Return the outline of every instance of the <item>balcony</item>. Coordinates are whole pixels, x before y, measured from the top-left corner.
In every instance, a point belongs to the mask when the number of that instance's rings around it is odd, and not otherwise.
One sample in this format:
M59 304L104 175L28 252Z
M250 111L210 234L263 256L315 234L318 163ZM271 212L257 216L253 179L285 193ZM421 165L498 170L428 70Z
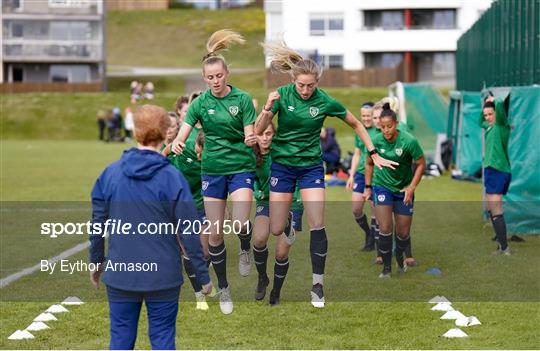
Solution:
M48 0L31 1L11 0L2 0L2 8L3 16L10 18L13 16L22 16L47 15L51 16L60 15L99 16L103 14L103 0Z
M103 60L102 43L95 41L44 41L22 40L10 40L4 40L3 47L3 53L4 61L23 62L97 62Z

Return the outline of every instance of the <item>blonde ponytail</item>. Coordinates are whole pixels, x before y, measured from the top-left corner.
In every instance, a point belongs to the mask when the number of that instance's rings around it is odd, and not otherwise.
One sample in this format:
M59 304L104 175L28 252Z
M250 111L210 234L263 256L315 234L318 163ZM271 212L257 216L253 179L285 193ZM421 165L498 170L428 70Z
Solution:
M225 58L217 52L229 49L233 44L244 44L245 40L242 35L228 29L223 29L215 32L211 35L206 44L207 54L202 58L203 65L210 64L220 61L226 66Z
M275 72L290 74L295 80L298 75L305 74L313 74L318 82L322 74L322 68L311 59L304 59L299 53L288 47L284 41L280 40L279 42L271 43L263 43L261 44L270 58L271 58L271 69Z

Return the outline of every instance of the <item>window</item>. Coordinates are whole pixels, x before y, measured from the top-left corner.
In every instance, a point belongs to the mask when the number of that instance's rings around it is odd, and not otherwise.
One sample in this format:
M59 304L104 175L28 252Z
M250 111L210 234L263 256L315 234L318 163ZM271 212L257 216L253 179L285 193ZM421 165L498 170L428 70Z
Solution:
M56 40L68 40L69 38L69 22L57 21L53 21L51 22L50 23L50 35L51 39Z
M377 67L388 68L392 68L398 66L402 62L403 58L403 53L365 53L365 66L369 68Z
M63 65L52 65L50 69L50 73L51 81L54 82L69 82L69 66Z
M90 24L87 22L71 22L70 25L71 40L83 40L90 39L91 37L91 31Z
M313 52L309 53L308 57L316 62L324 68L343 68L343 55L319 55L316 50L315 52Z
M92 33L91 26L89 22L61 21L51 21L50 24L50 35L51 39L56 40L82 40L91 39Z
M49 7L77 7L81 8L90 6L90 1L92 0L48 0L48 3Z
M14 38L22 38L23 36L23 24L21 23L11 23L11 37Z
M71 83L76 82L90 82L90 69L88 65L51 65L50 70L50 80L53 82L67 82Z
M434 53L433 58L433 76L451 76L455 74L455 57L454 53Z
M312 14L310 17L310 36L319 36L338 35L343 33L344 27L344 23L343 16L339 14Z
M22 11L23 9L23 0L12 0L13 2L13 9L16 11Z
M376 29L393 30L404 29L404 15L402 10L389 10L385 11L377 10L369 10L364 12L364 27L368 29Z
M90 71L88 66L82 65L78 65L74 66L71 66L71 82L88 82L90 77Z
M310 35L313 36L324 36L325 32L325 28L324 19L311 19L310 22Z
M325 60L327 64L326 63L325 67L332 68L343 68L343 55L329 55L326 60Z
M413 28L424 29L453 29L456 27L455 22L455 14L456 14L454 9L433 10L427 9L416 9L411 11L411 25Z

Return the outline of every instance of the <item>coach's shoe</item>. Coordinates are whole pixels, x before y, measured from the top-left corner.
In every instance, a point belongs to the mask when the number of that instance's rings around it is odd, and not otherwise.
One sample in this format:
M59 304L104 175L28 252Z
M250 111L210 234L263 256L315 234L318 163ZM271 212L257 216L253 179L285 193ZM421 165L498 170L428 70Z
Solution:
M325 300L324 296L323 287L321 284L317 283L317 284L313 285L311 292L311 304L316 308L324 308L325 304Z
M240 254L239 255L239 263L238 267L240 275L245 277L249 275L251 271L251 263L249 251L247 251L241 250Z
M205 311L209 309L208 303L206 301L205 295L201 292L195 292L196 302L196 309Z
M259 276L258 281L258 283L255 292L255 298L258 302L259 301L263 300L266 294L266 288L268 287L269 283L269 278L266 276Z
M389 267L384 267L382 271L379 276L379 278L383 279L387 279L391 278L391 268Z
M280 302L280 293L272 289L270 293L269 301L269 305L271 306L275 306L279 304Z
M289 212L287 222L284 232L286 241L289 246L292 246L296 238L295 231L293 225L292 226L293 220L293 214L290 210Z
M225 287L227 288L222 288L219 293L220 295L220 308L222 313L226 315L231 314L233 311L233 303L231 295L230 286Z

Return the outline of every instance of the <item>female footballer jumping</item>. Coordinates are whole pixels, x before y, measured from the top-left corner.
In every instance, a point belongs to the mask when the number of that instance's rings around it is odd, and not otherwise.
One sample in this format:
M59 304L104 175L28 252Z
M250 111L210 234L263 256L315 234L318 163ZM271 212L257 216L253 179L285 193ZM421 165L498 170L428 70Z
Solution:
M202 154L202 186L206 215L210 225L209 251L212 264L217 275L220 292L220 308L225 315L233 312L233 304L226 272L226 250L224 242L225 225L224 220L227 198L229 194L232 201L232 231L239 234L242 248L240 256L240 273L245 276L249 274L250 266L249 256L251 233L249 218L253 193L253 181L255 174L255 157L251 148L257 142L253 129L256 115L251 96L245 92L228 84L229 71L226 61L219 51L228 48L234 43L244 43L243 37L237 33L227 30L220 30L211 35L206 45L207 53L203 58L202 69L203 77L209 89L202 93L189 107L185 120L171 149L179 155L185 147L185 142L195 125L200 121L205 137L205 144Z
M258 116L255 129L258 136L265 131L275 114L278 114L278 128L271 147L272 160L270 186L270 225L272 235L280 235L284 232L294 192L298 182L310 229L310 250L313 274L312 278L311 301L313 306L319 308L324 307L323 281L328 244L324 220L324 207L325 195L324 172L319 137L326 116L334 116L343 120L352 127L366 145L376 165L392 167L398 163L384 159L378 155L364 126L340 103L328 95L317 86L322 73L322 68L312 60L304 58L282 42L275 44L263 44L272 58L271 66L274 70L291 75L293 83L281 87L270 93L262 111Z

